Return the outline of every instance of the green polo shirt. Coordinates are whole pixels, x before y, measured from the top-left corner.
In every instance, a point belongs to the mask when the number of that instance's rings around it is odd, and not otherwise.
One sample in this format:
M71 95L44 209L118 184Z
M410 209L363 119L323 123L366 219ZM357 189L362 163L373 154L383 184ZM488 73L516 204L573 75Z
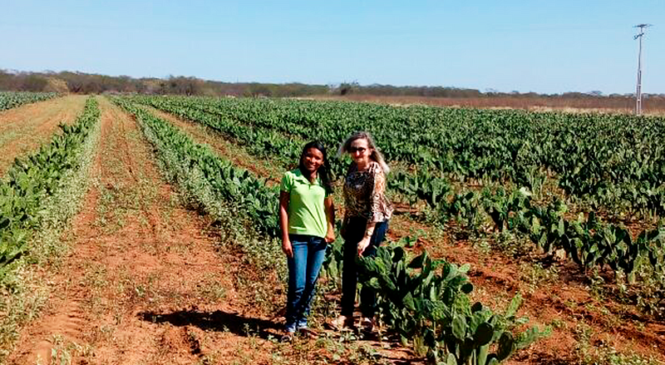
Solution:
M327 233L327 222L325 213L324 200L327 195L325 189L318 177L313 185L297 168L293 170L286 172L282 179L280 189L281 191L290 193L290 198L288 211L289 215L288 232L292 234L310 235L324 238Z

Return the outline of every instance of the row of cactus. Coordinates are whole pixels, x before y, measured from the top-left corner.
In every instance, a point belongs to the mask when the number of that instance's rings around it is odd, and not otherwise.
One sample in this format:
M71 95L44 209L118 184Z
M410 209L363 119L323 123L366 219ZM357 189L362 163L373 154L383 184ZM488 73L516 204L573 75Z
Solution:
M374 289L379 293L378 308L385 323L398 333L404 345L411 344L418 355L426 356L429 362L435 364L471 364L475 365L496 364L507 359L519 349L525 348L540 338L549 334L550 329L540 330L534 327L518 333L516 328L525 323L526 319L517 317L517 311L521 303L521 296L516 294L504 314L496 313L479 302L472 305L469 296L474 288L467 278L468 265L460 266L440 260L433 260L426 251L411 260L407 258L407 252L399 243L378 248L376 257L358 259L362 262L361 283Z
M627 274L634 272L640 264L649 264L656 270L662 271L665 267L663 252L665 248L665 228L661 225L654 229L645 229L634 239L626 227L601 221L592 210L589 214L572 220L564 218L567 208L561 199L556 198L546 206L532 205L530 194L525 188L508 191L501 187L493 191L488 188L479 191L465 190L457 193L440 179L418 179L422 174L418 173L411 176L397 176L400 183L392 186L395 190L401 191L405 188L422 193L417 197L425 201L436 213L437 219L444 224L451 218L456 218L468 229L477 230L482 224L485 217L491 218L496 230L520 232L528 235L534 244L547 253L562 248L581 269L608 266L615 271L621 271Z
M548 253L555 249L563 249L583 270L608 265L612 270L630 274L636 270L640 264L650 264L655 270L662 270L665 263L662 252L665 248L665 229L662 225L654 229L645 229L636 238L632 237L629 230L621 225L604 222L598 218L592 210L587 216L581 215L576 219L565 219L566 206L560 199L556 199L546 206L533 206L529 197L524 191L517 190L510 194L485 195L483 206L500 230L511 229L527 234L534 243Z

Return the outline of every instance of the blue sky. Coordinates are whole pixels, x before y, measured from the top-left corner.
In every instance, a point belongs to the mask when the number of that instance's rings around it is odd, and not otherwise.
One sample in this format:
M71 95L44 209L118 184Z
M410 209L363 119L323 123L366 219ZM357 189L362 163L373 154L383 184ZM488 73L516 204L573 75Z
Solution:
M605 93L632 93L635 88L638 44L632 38L636 31L632 26L639 23L653 23L644 40L643 93L665 93L665 0L489 1L311 1L124 1L53 1L3 0L0 15L0 31L4 40L0 54L0 68L30 71L67 70L116 75L161 77L183 75L223 81L296 82L324 84L354 81L364 84L422 85L463 87L488 90L552 93L599 90Z

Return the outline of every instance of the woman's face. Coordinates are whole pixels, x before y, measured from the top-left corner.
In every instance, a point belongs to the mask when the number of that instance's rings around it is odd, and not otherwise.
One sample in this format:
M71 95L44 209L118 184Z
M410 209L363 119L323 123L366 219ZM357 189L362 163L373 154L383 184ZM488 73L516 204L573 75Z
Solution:
M306 150L303 156L303 165L308 172L316 172L323 164L323 155L321 151L313 147Z
M361 138L362 139L357 139L352 142L349 151L351 157L356 164L364 165L369 163L370 158L372 151L369 147L367 139Z

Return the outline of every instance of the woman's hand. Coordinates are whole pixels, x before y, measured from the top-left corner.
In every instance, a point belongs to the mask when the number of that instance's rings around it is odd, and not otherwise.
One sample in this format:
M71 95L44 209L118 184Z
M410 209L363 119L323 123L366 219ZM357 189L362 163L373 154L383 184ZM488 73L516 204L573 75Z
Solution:
M279 221L280 227L282 234L282 249L288 258L293 258L293 250L288 233L288 223L289 219L288 214L289 209L290 193L286 191L280 191L280 206Z
M329 228L326 236L324 239L327 244L329 244L335 241L335 234L333 229Z
M291 240L287 238L282 240L282 249L288 258L293 258L293 250L292 245L290 241Z
M358 250L358 254L361 258L363 255L363 253L365 250L369 245L371 237L367 236L365 236L358 244L357 246Z

